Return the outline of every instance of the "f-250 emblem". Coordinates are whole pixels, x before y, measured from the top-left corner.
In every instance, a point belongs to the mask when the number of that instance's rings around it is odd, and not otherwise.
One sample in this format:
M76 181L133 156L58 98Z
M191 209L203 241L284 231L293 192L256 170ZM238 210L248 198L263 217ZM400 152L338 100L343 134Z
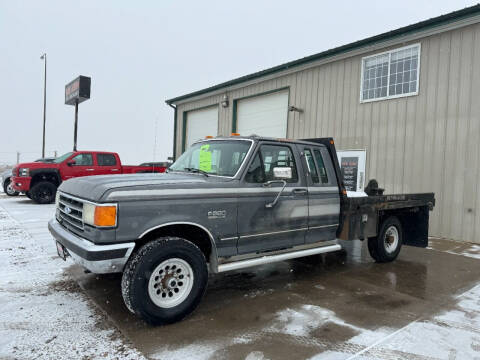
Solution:
M213 211L208 211L207 215L208 219L217 219L226 218L226 210L211 210Z

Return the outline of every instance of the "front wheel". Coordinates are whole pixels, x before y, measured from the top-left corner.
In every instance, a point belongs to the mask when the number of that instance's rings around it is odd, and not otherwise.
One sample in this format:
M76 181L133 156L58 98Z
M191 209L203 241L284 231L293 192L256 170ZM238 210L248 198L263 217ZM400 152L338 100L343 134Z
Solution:
M122 295L127 308L151 324L155 325L172 323L180 320L192 312L198 305L205 291L208 278L208 273L205 256L197 246L185 239L174 237L162 237L143 246L131 257L124 270L122 278Z
M47 181L43 181L36 184L31 188L30 193L32 200L39 204L49 204L54 202L57 189L57 185Z
M8 179L4 182L3 186L4 192L9 196L18 196L19 194L19 192L15 191L12 186L11 184L11 180L9 179Z
M401 249L403 241L403 232L401 223L397 217L392 216L385 219L381 225L377 237L368 238L368 247L371 257L378 262L390 262L396 259Z

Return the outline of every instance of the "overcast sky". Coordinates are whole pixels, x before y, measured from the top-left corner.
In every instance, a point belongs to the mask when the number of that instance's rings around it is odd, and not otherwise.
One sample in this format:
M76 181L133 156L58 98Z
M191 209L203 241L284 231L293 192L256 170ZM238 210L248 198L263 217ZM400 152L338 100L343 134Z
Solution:
M146 161L163 161L172 155L173 127L173 110L164 103L167 99L370 36L473 5L476 1L419 0L385 1L259 1L104 1L13 1L1 0L0 5L0 117L0 163L15 162L15 151L21 151L21 161L32 160L41 156L41 144L43 97L43 63L39 56L46 51L48 60L47 79L47 116L46 149L49 156L56 149L60 154L72 150L74 107L64 105L64 85L79 75L92 77L91 99L79 105L79 122L78 147L82 150L105 150L119 152L124 163L135 164Z

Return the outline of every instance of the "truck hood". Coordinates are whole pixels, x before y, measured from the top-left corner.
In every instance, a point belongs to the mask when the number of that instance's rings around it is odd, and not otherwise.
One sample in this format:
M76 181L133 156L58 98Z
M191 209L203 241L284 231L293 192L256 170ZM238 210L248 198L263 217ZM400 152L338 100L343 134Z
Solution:
M15 166L15 169L21 168L38 169L43 168L41 169L48 168L58 168L59 164L53 163L33 162L29 162L31 163L21 163Z
M120 189L129 190L141 188L142 189L158 189L169 188L173 189L180 188L194 188L211 187L213 183L217 184L221 182L231 181L231 179L212 176L206 177L200 174L159 173L154 174L135 174L113 175L108 175L81 177L71 179L64 182L60 185L59 190L68 194L92 201L101 201L105 194L110 191Z

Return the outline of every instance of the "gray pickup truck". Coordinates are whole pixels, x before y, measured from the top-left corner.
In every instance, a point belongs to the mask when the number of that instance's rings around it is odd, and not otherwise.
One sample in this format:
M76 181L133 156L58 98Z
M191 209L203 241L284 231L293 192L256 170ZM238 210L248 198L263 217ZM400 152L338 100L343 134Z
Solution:
M332 138L295 140L232 136L214 138L196 142L163 174L81 177L62 183L56 196L56 216L49 223L49 229L55 239L58 253L64 259L69 256L77 263L94 273L122 272L122 294L127 308L152 324L164 324L178 321L193 311L199 303L205 291L209 272L218 273L284 260L340 250L337 240L367 240L370 254L378 262L390 262L398 256L402 245L428 246L428 217L435 204L434 193L418 194L384 195L373 186L367 192L370 196L347 198Z

